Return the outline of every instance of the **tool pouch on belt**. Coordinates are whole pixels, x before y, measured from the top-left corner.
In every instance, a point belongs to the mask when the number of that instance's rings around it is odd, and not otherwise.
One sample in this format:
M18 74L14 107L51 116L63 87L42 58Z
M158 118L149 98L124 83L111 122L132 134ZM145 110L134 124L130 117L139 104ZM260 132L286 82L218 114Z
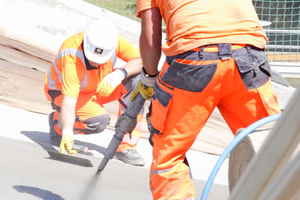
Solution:
M209 83L214 75L217 67L217 63L213 63L201 65L193 65L182 63L180 63L173 59L168 69L158 78L155 84L153 89L152 104L152 110L156 111L151 113L151 121L152 127L150 133L150 139L154 133L158 135L162 134L165 129L166 119L170 107L172 103L172 99L174 88L180 89L193 92L201 92Z
M156 112L152 112L150 117L151 121L150 141L151 145L152 143L151 139L154 133L160 135L164 130L166 117L168 113L169 108L171 104L173 92L173 88L168 86L167 85L163 83L158 79L155 83L153 90L153 94L151 102L151 106L154 111Z
M240 49L237 50L233 52L233 57L236 63L239 70L239 72L244 83L248 90L251 89L257 88L267 83L271 75L270 72L270 66L268 61L267 56L263 50L248 46L246 48Z

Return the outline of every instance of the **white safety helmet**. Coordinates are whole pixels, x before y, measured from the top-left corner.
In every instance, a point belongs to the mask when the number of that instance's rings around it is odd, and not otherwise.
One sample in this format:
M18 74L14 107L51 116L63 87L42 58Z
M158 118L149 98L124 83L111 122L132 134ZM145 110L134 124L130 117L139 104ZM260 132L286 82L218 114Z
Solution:
M113 22L108 19L101 19L93 22L87 30L85 31L83 44L84 46L84 52L87 59L93 62L101 64L107 62L111 57L113 54L117 46L118 40L118 32L116 27L113 23Z

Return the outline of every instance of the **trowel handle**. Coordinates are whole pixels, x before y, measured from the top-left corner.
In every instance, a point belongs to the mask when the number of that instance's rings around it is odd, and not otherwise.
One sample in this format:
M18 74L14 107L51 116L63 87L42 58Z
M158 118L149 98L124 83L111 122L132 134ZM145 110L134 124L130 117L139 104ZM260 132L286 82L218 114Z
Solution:
M88 151L88 147L81 145L73 144L72 147L72 149L82 153L87 153Z

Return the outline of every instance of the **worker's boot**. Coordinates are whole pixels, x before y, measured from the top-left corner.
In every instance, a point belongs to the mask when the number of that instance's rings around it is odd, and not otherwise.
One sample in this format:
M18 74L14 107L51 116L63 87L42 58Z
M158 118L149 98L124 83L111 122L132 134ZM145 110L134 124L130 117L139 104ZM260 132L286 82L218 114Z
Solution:
M53 113L49 114L49 124L50 130L49 135L50 141L54 146L58 146L60 145L62 136L57 133L54 127L54 119L53 121L54 113L56 112L51 112Z
M135 149L128 149L130 150L119 151L121 152L116 152L115 155L117 158L125 163L126 163L137 166L144 166L145 164L144 160L140 155Z

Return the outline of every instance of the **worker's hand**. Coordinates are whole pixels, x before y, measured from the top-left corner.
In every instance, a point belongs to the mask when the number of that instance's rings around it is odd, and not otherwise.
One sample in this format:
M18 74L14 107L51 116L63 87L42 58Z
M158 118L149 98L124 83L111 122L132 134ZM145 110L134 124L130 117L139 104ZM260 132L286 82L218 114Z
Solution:
M106 97L108 97L121 82L126 78L124 73L120 70L118 69L105 76L105 78L98 84L96 92L101 96Z
M143 98L147 100L147 99L151 99L152 94L153 90L153 87L149 87L144 84L143 84L141 80L139 80L138 84L134 89L130 97L130 101L133 101L138 94L140 93Z
M66 149L68 153L69 154L73 154L77 153L77 151L72 149L72 145L73 146L75 140L73 135L73 131L72 130L68 130L64 129L62 135L63 133L63 135L60 145L60 149L62 154L66 153L65 152Z
M137 86L134 89L130 97L130 101L133 101L138 94L140 93L143 98L147 100L147 99L151 99L154 84L158 76L158 73L157 75L153 77L149 77L145 72L144 67L141 72L141 77L139 81Z

